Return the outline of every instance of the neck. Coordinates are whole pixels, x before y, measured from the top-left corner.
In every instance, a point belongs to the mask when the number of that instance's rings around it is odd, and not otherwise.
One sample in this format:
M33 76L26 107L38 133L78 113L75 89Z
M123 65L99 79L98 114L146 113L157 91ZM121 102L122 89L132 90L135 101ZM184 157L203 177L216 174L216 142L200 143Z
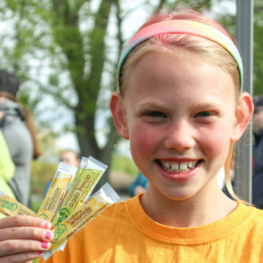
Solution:
M163 195L160 191L150 184L145 194L142 196L141 201L142 206L148 216L155 221L161 224L173 227L196 227L212 223L225 217L229 214L234 211L237 206L237 204L226 196L221 190L217 184L216 178L215 180L208 183L211 184L206 186L209 190L203 189L193 197L183 200L172 200Z

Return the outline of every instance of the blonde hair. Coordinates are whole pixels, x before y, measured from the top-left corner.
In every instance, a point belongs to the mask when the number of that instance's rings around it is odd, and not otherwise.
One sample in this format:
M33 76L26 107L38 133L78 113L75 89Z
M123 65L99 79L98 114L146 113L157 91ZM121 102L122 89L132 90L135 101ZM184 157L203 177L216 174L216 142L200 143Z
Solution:
M174 46L186 49L199 55L208 63L214 66L219 67L230 74L234 84L236 104L238 108L240 89L240 77L237 64L231 54L224 48L218 44L209 40L197 36L186 34L166 34L164 35L158 35L142 43L129 53L122 67L120 75L120 93L124 99L125 95L125 87L127 87L129 82L129 78L139 59L147 53L152 51L169 52L173 54L171 49L169 47ZM207 24L216 28L231 38L224 28L216 22L192 10L187 9L177 14L172 14L164 15L158 14L154 16L143 25L142 28L154 23L166 20L174 20L178 19L195 21ZM243 203L247 203L239 199L235 194L232 187L230 175L231 161L234 153L235 143L230 143L228 155L224 165L225 169L225 181L226 187L233 199L242 201Z

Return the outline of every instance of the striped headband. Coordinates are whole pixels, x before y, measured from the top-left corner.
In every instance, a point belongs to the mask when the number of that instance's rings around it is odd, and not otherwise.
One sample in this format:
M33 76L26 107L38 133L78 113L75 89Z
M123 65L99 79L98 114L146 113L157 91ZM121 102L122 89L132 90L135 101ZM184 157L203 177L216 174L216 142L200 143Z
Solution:
M117 77L117 84L119 89L119 81L121 68L125 60L128 55L136 46L149 39L157 35L166 34L188 34L202 37L217 43L225 48L232 56L235 60L237 64L239 70L241 87L240 86L240 90L242 90L243 82L243 71L242 60L239 52L237 48L230 38L220 31L208 25L197 22L185 20L169 20L153 24L149 26L142 29L134 35L132 39L126 44L120 58L118 66Z

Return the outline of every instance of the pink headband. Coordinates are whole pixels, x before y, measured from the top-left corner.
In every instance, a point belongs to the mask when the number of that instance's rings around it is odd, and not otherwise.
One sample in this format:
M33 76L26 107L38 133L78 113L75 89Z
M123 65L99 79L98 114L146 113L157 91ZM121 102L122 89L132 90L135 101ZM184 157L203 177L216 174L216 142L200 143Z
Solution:
M230 38L220 31L208 25L197 22L185 20L168 20L157 23L151 25L142 29L134 35L134 36L125 46L121 55L119 62L117 74L117 83L119 89L119 80L120 76L121 68L126 58L131 51L137 46L143 42L155 36L163 34L188 34L202 37L217 43L222 46L230 53L237 63L240 75L240 79L241 85L240 89L242 89L243 83L243 70L241 57L238 50L235 45Z

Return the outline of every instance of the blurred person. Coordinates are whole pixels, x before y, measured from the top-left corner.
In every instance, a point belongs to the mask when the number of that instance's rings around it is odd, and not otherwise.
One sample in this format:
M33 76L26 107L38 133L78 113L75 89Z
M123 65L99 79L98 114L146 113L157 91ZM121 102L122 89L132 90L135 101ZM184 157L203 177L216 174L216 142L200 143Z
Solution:
M134 181L130 186L128 189L128 192L131 197L133 197L137 195L145 192L148 186L149 182L147 178L140 172L139 173L137 177Z
M16 97L20 84L19 79L13 74L11 74L4 70L0 70L0 110L2 113L2 117L0 122L0 126L11 156L15 166L14 176L8 183L19 202L27 206L29 205L30 191L31 162L33 157L37 158L39 155L38 147L36 137L36 131L32 117L28 111L24 106L17 102Z
M61 162L77 167L80 165L80 157L78 153L73 150L64 150L60 155L60 162ZM45 196L50 186L52 180L50 180L47 184L45 192Z
M0 190L11 197L15 199L16 199L15 195L10 187L7 182L13 177L15 169L15 166L10 155L9 151L4 138L0 129ZM6 217L4 216L0 211L0 218ZM0 111L0 120L3 114Z
M60 161L67 164L77 167L80 165L80 158L78 153L73 150L65 150L61 153L60 157Z
M254 136L253 155L253 171L252 192L252 197L253 203L257 208L262 209L263 209L263 95L260 95L254 99L254 105L255 107L253 117L253 132Z

